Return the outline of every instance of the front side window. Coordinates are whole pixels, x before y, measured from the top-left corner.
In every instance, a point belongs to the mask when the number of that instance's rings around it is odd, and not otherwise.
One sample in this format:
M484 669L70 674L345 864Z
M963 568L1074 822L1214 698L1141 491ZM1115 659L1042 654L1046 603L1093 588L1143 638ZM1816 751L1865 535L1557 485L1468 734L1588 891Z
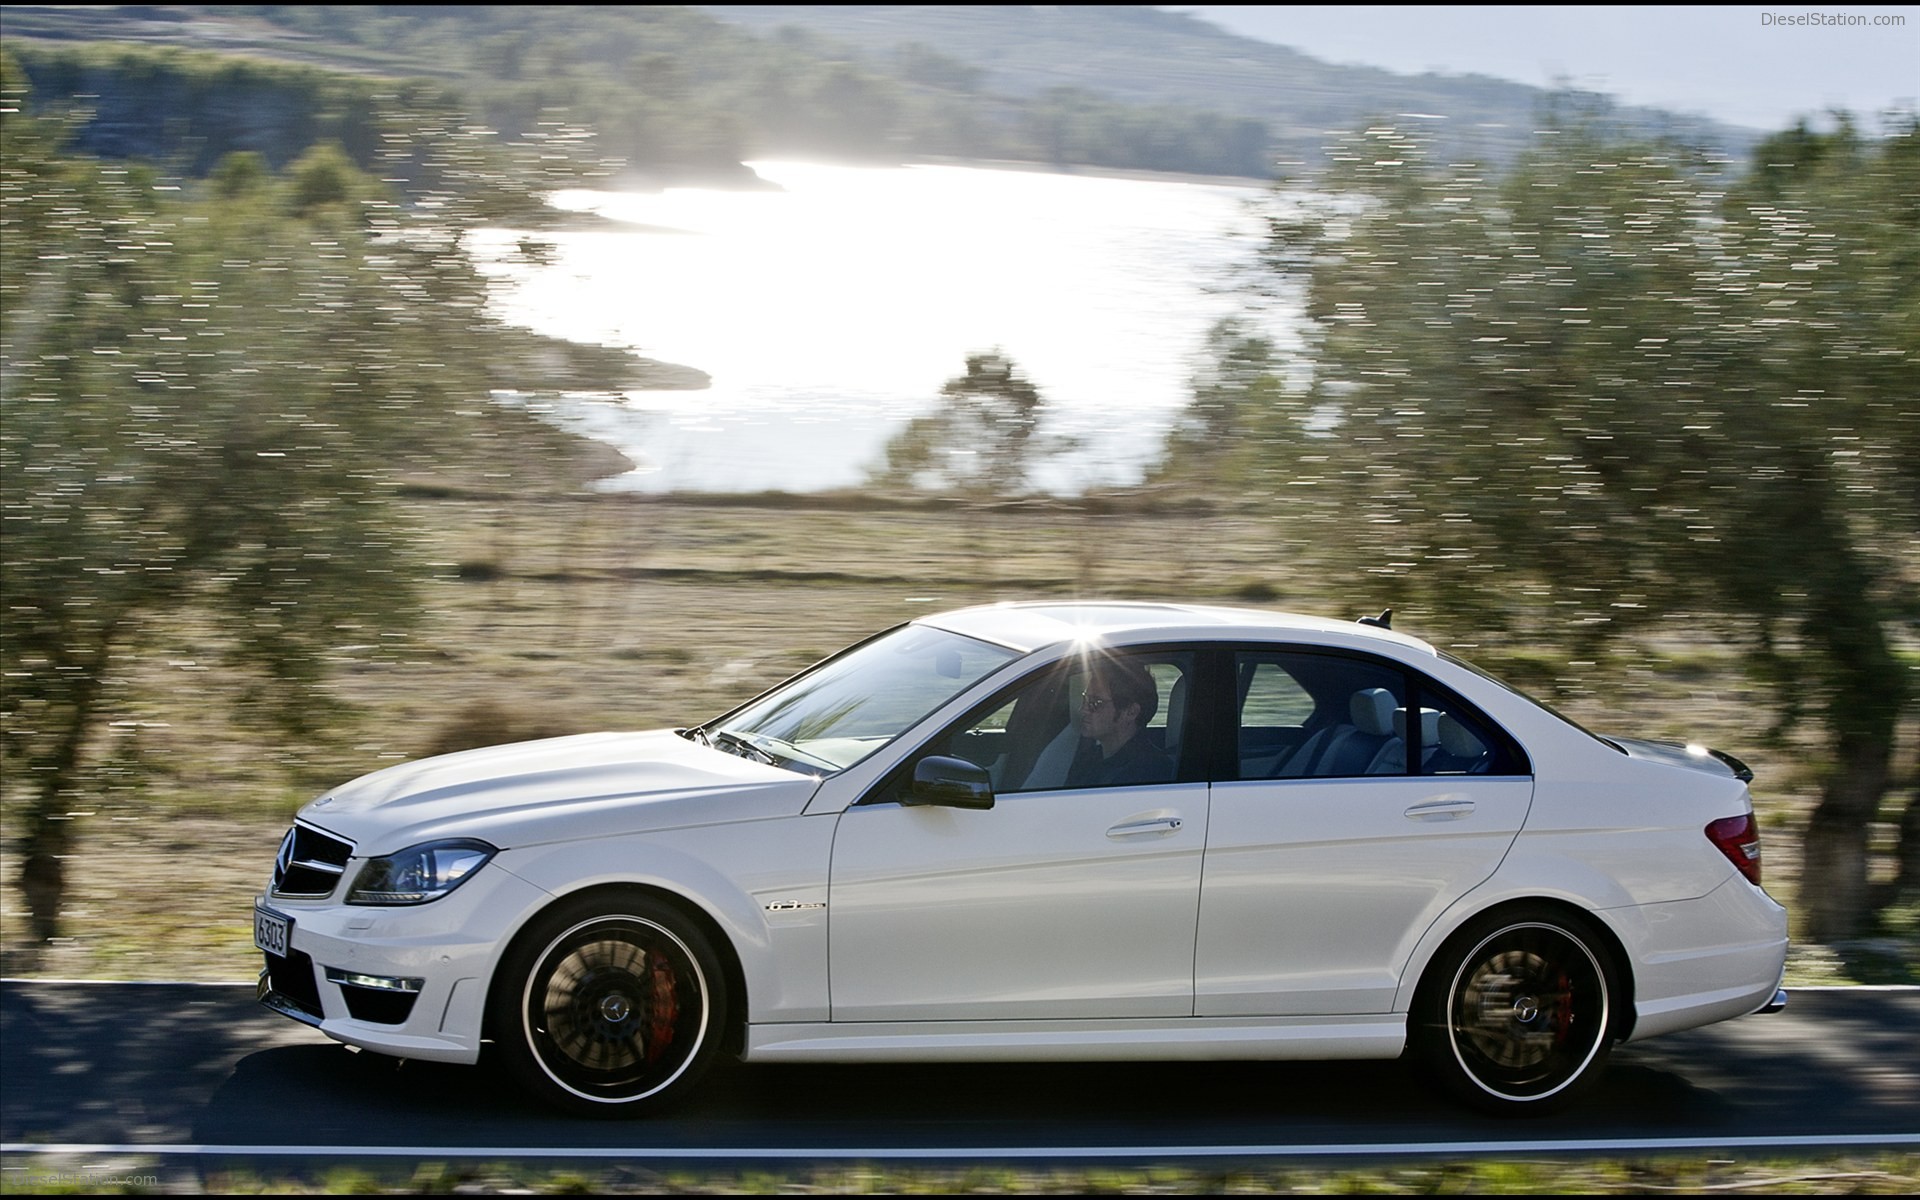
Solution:
M1095 651L1047 668L967 717L935 741L925 753L964 758L986 769L996 794L1102 787L1141 786L1197 777L1199 755L1188 755L1188 696L1192 689L1194 654L1188 650L1117 652Z
M1016 651L936 628L908 625L863 643L779 686L735 712L692 732L720 748L802 771L838 771L855 765L988 675L1019 656Z

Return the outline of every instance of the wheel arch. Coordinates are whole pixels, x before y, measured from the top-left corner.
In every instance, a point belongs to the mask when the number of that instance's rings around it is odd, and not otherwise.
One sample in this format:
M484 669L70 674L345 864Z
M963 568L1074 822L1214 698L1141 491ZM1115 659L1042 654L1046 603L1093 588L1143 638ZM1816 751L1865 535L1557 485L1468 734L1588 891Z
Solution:
M749 1006L745 971L738 951L723 922L696 901L683 894L655 884L638 881L605 881L551 896L547 902L527 912L497 958L487 988L485 1036L498 1039L500 1031L494 1028L495 998L504 981L500 965L511 960L545 915L559 906L594 899L612 902L624 897L643 897L668 905L702 930L720 961L726 989L727 1009L721 1043L722 1051L738 1056L744 1048Z
M1635 986L1632 963L1621 937L1602 912L1588 909L1563 897L1547 895L1508 896L1481 908L1463 909L1450 914L1443 934L1438 922L1412 963L1400 995L1410 1020L1421 1010L1420 1001L1436 983L1435 963L1446 963L1479 922L1509 914L1547 910L1571 919L1594 933L1618 1003L1614 1004L1608 1020L1609 1037L1618 1043L1630 1039L1636 1019Z

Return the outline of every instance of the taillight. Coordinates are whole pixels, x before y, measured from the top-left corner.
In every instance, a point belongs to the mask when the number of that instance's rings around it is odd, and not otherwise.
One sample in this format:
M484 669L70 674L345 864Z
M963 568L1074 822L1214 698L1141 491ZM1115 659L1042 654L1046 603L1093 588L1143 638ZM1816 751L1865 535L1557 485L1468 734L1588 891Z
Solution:
M1761 848L1759 826L1750 812L1740 816L1720 819L1709 824L1705 830L1707 836L1746 878L1757 886L1761 883Z

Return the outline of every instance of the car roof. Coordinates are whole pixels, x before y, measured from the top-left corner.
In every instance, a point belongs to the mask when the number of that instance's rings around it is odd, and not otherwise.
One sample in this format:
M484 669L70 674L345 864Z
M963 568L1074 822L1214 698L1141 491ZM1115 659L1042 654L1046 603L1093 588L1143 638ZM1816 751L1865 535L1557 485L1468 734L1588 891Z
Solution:
M1117 645L1164 641L1290 641L1359 648L1397 647L1435 654L1434 647L1422 640L1374 625L1279 611L1179 603L1098 600L1074 602L1056 601L1006 602L921 617L918 622L1027 652L1066 643L1089 642Z

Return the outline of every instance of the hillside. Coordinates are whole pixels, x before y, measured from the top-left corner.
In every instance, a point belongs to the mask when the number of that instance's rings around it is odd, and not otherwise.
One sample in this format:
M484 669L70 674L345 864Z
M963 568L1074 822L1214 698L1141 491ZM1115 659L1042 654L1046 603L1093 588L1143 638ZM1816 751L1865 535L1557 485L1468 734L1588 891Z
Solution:
M1480 75L1402 75L1375 68L1329 63L1287 47L1243 37L1194 17L1145 6L704 5L701 10L763 36L790 27L850 45L880 60L916 43L981 68L983 90L1028 97L1059 86L1085 89L1127 104L1186 106L1265 121L1279 147L1294 157L1314 158L1328 133L1384 116L1418 119L1450 146L1506 157L1526 142L1547 90ZM1743 156L1756 137L1753 131L1647 108L1619 108L1613 114L1629 126Z
M92 153L183 162L197 175L226 148L255 149L280 164L366 106L328 101L303 109L296 96L355 95L377 81L426 80L511 137L559 111L598 130L604 154L655 180L727 177L748 157L805 156L883 162L960 158L1269 178L1317 160L1330 134L1385 117L1419 124L1445 152L1505 159L1524 145L1549 92L1483 76L1411 76L1323 62L1293 50L1234 35L1192 17L1139 6L173 6L13 6L0 10L0 30L34 82L36 103L71 104L97 114L78 142ZM1621 109L1608 116L1632 128L1743 157L1751 133L1652 111ZM251 61L246 71L215 70L183 53ZM325 86L303 71L317 69L362 80L362 87Z

